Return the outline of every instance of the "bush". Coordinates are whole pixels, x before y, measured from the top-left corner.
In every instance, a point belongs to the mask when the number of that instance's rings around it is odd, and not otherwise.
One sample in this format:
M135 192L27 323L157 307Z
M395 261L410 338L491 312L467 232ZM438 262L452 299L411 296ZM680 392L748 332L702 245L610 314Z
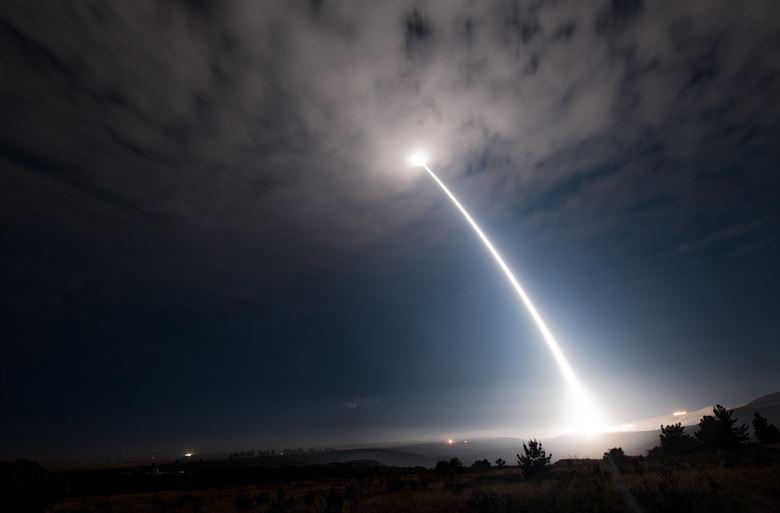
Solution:
M758 412L754 412L754 417L752 422L754 430L754 434L757 441L761 444L771 444L780 442L780 430L773 424L769 423L767 419L761 416Z
M622 447L613 447L603 454L603 459L611 459L617 462L621 461L625 458L625 454Z
M437 474L452 474L461 472L464 468L463 464L459 458L455 457L447 461L438 461L434 470Z
M523 445L524 455L517 454L518 463L524 476L530 478L546 470L551 460L552 455L547 455L542 446L542 443L534 439L530 439L527 446L524 442Z
M484 460L478 460L474 461L470 467L470 468L474 470L481 471L489 470L492 466L490 462L486 459L482 459Z

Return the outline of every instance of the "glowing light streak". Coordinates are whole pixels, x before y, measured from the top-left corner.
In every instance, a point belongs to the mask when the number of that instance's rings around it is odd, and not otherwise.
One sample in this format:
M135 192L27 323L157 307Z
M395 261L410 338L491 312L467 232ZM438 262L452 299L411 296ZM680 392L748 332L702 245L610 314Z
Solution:
M510 283L523 304L530 314L542 335L545 342L552 354L568 386L571 396L571 416L578 431L589 433L603 429L605 425L595 405L581 384L555 338L549 329L530 298L500 254L478 224L455 196L427 164L428 158L426 154L418 151L412 154L407 160L410 165L424 168L432 178L449 198L478 236Z
M502 257L476 222L458 200L426 163L421 165L443 190L471 226L495 260L509 281L534 320L545 341L552 353L564 377L569 384L579 386L578 380L555 338L548 328L527 294Z

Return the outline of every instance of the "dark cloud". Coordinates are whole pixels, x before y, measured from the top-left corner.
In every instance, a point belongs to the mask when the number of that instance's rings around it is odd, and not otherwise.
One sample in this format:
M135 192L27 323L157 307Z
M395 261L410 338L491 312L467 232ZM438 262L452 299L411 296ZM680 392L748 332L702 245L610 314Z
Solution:
M603 13L598 22L598 27L601 31L621 29L632 21L636 17L640 15L642 8L642 0L612 0L605 8Z
M492 176L533 186L560 179L536 165L593 139L616 138L623 149L650 135L677 141L667 131L717 120L750 113L738 97L745 94L734 81L740 62L728 53L735 45L726 43L742 26L710 27L704 19L690 26L696 7L660 8L643 20L638 2L612 2L605 7L614 19L632 18L638 25L618 41L602 42L597 34L573 30L600 14L543 4L437 10L390 8L375 15L322 4L323 18L313 21L295 7L284 9L233 4L221 10L196 2L179 11L173 3L134 7L125 12L97 15L93 9L64 12L58 28L48 31L12 17L5 22L7 39L17 42L12 57L25 62L18 81L30 79L18 119L41 126L45 115L75 122L84 136L74 139L75 132L57 134L59 144L78 154L103 150L107 158L140 159L136 174L149 175L121 191L131 203L153 202L163 212L210 210L226 223L235 211L263 218L262 203L241 199L242 191L274 197L284 190L303 199L328 183L353 208L382 198L387 185L403 195L404 189L388 182L394 162L384 155L364 167L361 150L394 144L399 153L415 139L452 141L436 150L455 161L487 145L507 165ZM771 64L757 62L738 80L740 85L772 76ZM769 25L756 28L747 42L757 50L772 37ZM412 66L407 53L423 46L432 52L424 67ZM463 19L469 19L474 42L466 46L458 36ZM68 98L52 112L34 98ZM66 39L81 23L94 33L79 39ZM86 164L94 175L83 181L101 182L95 167L106 167L103 160ZM89 25L110 20L116 25L99 32ZM20 145L32 140L32 130L16 134ZM64 159L78 167L84 156L68 154ZM620 151L598 157L603 161L625 157ZM193 11L212 23L190 23ZM345 201L335 201L333 215L341 215ZM102 50L88 52L97 39ZM404 20L401 33L392 20ZM643 37L654 42L643 51ZM575 37L575 49L564 43ZM760 94L768 100L771 87ZM679 99L688 104L680 113Z
M419 44L432 36L433 33L432 28L429 23L423 17L419 10L415 9L405 18L405 34L407 49L409 50L413 49L415 45Z

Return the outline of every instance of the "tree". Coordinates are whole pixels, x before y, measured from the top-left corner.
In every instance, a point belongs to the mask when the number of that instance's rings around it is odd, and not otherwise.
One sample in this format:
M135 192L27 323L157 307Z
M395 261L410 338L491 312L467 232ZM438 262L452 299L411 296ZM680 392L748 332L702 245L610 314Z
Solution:
M736 426L737 419L732 417L732 412L718 404L713 409L713 416L706 415L701 419L698 430L695 434L696 438L703 447L709 449L731 449L739 447L745 444L749 441L748 429L747 425Z
M661 448L666 452L679 454L693 452L697 447L697 441L691 436L686 433L684 427L679 423L668 425L667 426L661 425L661 432L660 436Z
M437 462L435 469L434 469L436 473L443 474L452 474L457 473L463 470L464 466L460 459L455 457L447 461L441 461Z
M625 458L625 454L622 447L613 447L603 454L603 459L611 459L615 461L621 461Z
M542 472L547 468L553 455L547 455L543 448L542 443L534 439L530 439L527 446L524 442L523 445L524 455L517 454L518 463L525 477L529 478Z
M769 423L767 419L761 416L758 412L754 412L754 417L752 423L756 440L761 444L771 444L780 442L780 430L773 424Z
M482 459L484 460L477 460L473 462L470 468L474 470L481 471L489 470L492 466L490 462L486 459Z
M501 458L497 458L495 461L495 466L499 468L503 468L506 464L506 461Z

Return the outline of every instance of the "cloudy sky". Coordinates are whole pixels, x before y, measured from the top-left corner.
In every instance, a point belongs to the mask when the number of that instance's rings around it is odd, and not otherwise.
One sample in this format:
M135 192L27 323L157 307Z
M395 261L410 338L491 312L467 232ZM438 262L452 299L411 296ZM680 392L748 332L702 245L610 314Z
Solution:
M563 382L540 336L474 235L430 179L403 163L409 150L422 146L432 154L434 167L489 233L527 287L581 377L617 422L720 402L735 405L780 388L780 145L780 12L769 1L505 1L312 2L5 2L0 10L0 258L2 455L148 454L195 447L214 450L468 435L545 433L559 425L565 409Z

